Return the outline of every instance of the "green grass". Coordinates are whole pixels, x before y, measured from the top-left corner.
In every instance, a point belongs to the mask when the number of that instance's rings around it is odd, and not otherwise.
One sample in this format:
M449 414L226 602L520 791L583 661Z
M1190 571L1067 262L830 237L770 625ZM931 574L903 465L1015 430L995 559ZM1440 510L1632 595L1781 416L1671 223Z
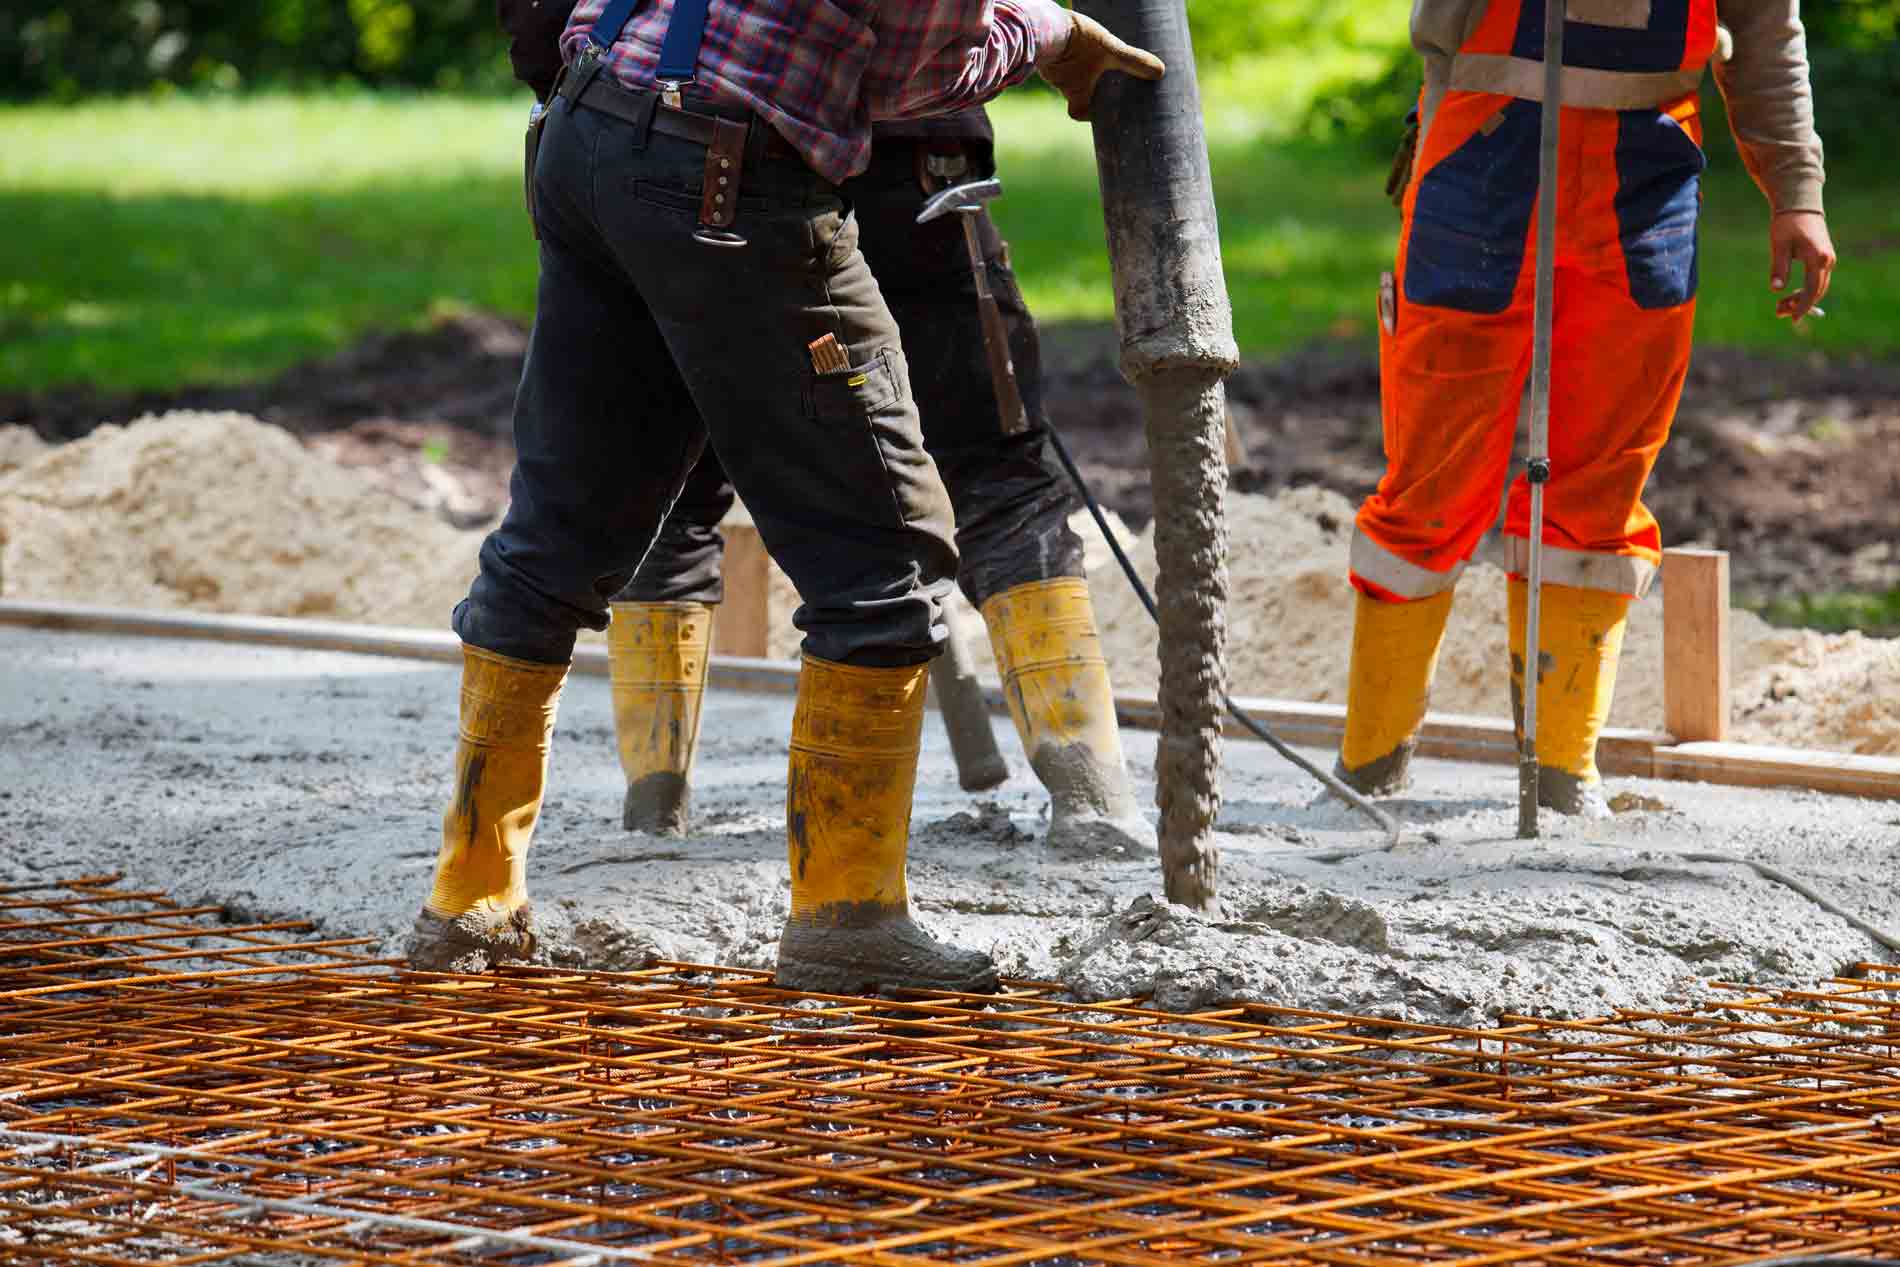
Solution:
M1900 589L1881 592L1844 592L1776 599L1757 607L1759 614L1772 624L1834 632L1859 630L1873 636L1900 636Z
M101 388L148 388L255 377L343 345L367 330L421 326L443 310L478 306L526 318L533 307L535 254L520 207L519 151L525 100L315 96L235 100L178 99L0 110L0 339L0 387L19 389L85 382ZM1301 51L1208 75L1204 96L1237 335L1248 356L1270 356L1318 337L1370 340L1378 273L1390 264L1398 219L1381 194L1385 159L1351 144L1324 146L1296 134L1316 85L1377 64L1370 44ZM1716 146L1706 203L1701 329L1705 339L1781 352L1809 347L1900 354L1900 173L1890 167L1833 173L1833 228L1845 261L1825 320L1798 337L1770 315L1763 206L1727 147ZM1046 322L1106 322L1113 310L1088 129L1068 122L1049 93L1014 93L996 105L1006 195L996 209L1032 306Z
M10 229L0 236L0 385L25 389L81 381L101 387L148 387L250 378L341 346L369 329L418 326L446 308L477 305L526 317L533 309L535 250L520 206L519 137L524 108L513 102L319 97L229 101L180 100L0 111L0 218Z

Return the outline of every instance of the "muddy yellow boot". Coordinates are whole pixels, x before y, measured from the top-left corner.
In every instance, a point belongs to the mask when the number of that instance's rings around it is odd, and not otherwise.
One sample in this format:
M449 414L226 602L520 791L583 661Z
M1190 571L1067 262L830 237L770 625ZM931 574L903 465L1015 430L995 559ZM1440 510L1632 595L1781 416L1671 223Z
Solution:
M689 822L690 778L696 747L709 657L713 607L695 602L614 602L608 636L610 675L617 744L627 786L623 809L623 828L658 834L683 835Z
M408 956L413 967L441 971L480 972L499 961L532 957L535 943L525 884L525 864L533 828L541 805L557 704L569 666L525 662L465 645L454 795L443 821L443 836L431 891L416 921Z
M995 969L988 956L941 943L913 921L906 881L907 845L927 680L927 667L867 668L841 665L807 656L802 665L789 754L787 820L793 903L780 943L777 981L788 989L831 994L871 993L885 986L987 993L996 989Z
M1406 787L1410 760L1417 746L1417 734L1428 709L1430 690L1453 599L1452 589L1428 597L1405 602L1387 602L1358 593L1352 641L1345 729L1335 775L1365 796L1395 795Z
M992 596L981 606L1010 711L1030 765L1051 796L1050 846L1074 853L1154 852L1156 833L1135 802L1119 738L1112 687L1095 624L1086 582L1078 578L1058 578L1019 585Z
M1537 708L1537 749L1539 805L1566 814L1598 819L1611 816L1595 760L1597 743L1611 707L1618 661L1631 601L1630 596L1545 582L1542 587ZM1521 739L1528 594L1528 582L1515 576L1509 580L1509 637L1513 712Z

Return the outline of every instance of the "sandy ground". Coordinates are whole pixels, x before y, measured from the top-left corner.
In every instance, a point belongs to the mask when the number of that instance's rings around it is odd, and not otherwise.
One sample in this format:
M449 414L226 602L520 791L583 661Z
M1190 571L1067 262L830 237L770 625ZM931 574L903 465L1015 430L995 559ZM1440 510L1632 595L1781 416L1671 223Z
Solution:
M940 729L929 725L914 824L912 884L923 918L958 939L993 951L1010 975L1060 979L1091 998L1152 991L1170 1007L1241 995L1325 1008L1476 1023L1507 1009L1584 1014L1684 999L1713 979L1805 984L1884 954L1867 937L1740 867L1679 863L1671 849L1734 849L1798 872L1875 922L1895 921L1900 804L1627 780L1617 784L1649 807L1585 829L1562 824L1533 846L1514 841L1511 771L1424 761L1415 793L1398 807L1417 830L1396 852L1325 865L1294 856L1310 848L1372 843L1370 833L1257 744L1229 744L1222 819L1223 915L1208 921L1160 905L1153 860L1067 861L1039 845L1043 801L1002 722L997 730L1018 774L980 804L957 790ZM221 903L235 920L310 917L328 934L369 934L394 953L427 884L448 777L456 698L453 668L398 660L0 629L0 882L112 870L188 901ZM539 907L565 958L601 967L631 966L651 954L745 965L769 964L788 895L781 806L789 698L716 695L708 700L698 780L699 834L682 842L625 834L616 826L621 794L604 679L571 683L555 748L555 777L530 872ZM1144 802L1152 798L1153 735L1125 736Z
M283 430L242 414L180 412L122 427L102 427L74 443L47 448L22 428L0 428L0 596L347 620L441 629L468 586L481 533L452 527L438 513L403 504L361 470L347 468ZM1309 486L1272 496L1232 493L1227 501L1231 539L1228 661L1231 689L1240 694L1338 702L1344 700L1354 596L1345 579L1353 505L1335 492ZM1735 740L1877 755L1900 753L1900 640L1777 630L1738 610L1732 640ZM1508 716L1503 573L1479 562L1462 579L1441 661L1432 705L1445 712ZM1154 630L1086 514L1073 520L1090 540L1090 578L1105 648L1119 690L1152 692L1156 675ZM1654 594L1633 609L1611 724L1654 730L1663 727L1662 602ZM800 636L790 623L798 596L774 569L771 655L795 658ZM1155 567L1151 531L1127 543L1151 585ZM974 646L976 660L988 668L988 646Z

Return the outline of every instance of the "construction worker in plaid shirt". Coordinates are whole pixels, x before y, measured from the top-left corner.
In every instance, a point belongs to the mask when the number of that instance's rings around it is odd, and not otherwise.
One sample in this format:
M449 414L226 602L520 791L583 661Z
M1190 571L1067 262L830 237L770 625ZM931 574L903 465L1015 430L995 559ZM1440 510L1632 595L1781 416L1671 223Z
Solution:
M922 440L897 326L858 248L856 223L838 188L869 163L872 121L966 109L1039 70L1083 117L1103 73L1160 76L1160 62L1049 0L938 0L888 7L861 0L788 0L768 7L710 0L679 75L676 9L694 24L694 0L655 0L627 19L625 3L585 0L574 9L562 45L569 64L547 115L530 186L541 253L538 307L513 418L518 456L507 517L482 547L479 574L452 621L465 650L456 780L435 872L410 948L417 966L474 970L536 951L524 865L545 782L556 708L578 629L606 627L610 601L631 579L708 442L803 601L794 621L806 636L788 770L787 812L793 905L780 942L778 979L789 988L849 992L887 986L987 991L996 983L989 956L938 941L911 918L905 864L927 665L946 637L941 608L958 573L949 498Z
M1629 603L1645 591L1661 558L1660 530L1640 494L1670 427L1687 371L1695 306L1702 150L1698 84L1726 29L1733 45L1714 67L1743 160L1770 203L1770 286L1779 292L1801 262L1803 287L1777 301L1776 314L1799 322L1826 292L1836 258L1822 210L1822 148L1815 133L1799 0L1567 0L1557 224L1543 589L1536 676L1540 802L1565 814L1607 816L1595 748L1609 710ZM1410 158L1398 259L1380 294L1382 391L1387 472L1358 513L1350 563L1357 603L1340 775L1362 791L1384 795L1403 788L1457 581L1504 493L1532 347L1534 209L1538 192L1543 0L1416 0L1411 32L1425 64L1416 154ZM1525 689L1529 488L1522 475L1510 486L1504 532L1513 551L1508 612L1513 702Z

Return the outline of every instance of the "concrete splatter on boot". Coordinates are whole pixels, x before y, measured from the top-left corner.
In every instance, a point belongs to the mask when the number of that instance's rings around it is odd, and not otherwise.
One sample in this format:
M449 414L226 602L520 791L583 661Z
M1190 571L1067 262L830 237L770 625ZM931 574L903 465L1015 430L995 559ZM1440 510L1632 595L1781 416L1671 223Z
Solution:
M910 909L906 877L908 837L927 681L927 667L861 668L805 657L801 671L788 765L787 824L793 902L780 942L776 981L783 987L812 993L857 994L899 988L989 993L997 987L995 967L987 955L943 943L917 924Z
M1112 688L1085 580L1065 577L1019 585L989 597L982 608L1014 723L1032 768L1051 796L1050 847L1075 856L1155 853L1156 832L1135 801L1119 738Z
M527 962L535 959L538 948L530 904L524 900L496 924L489 912L472 910L450 920L425 906L415 918L405 952L410 968L427 971L469 974L483 973L501 962Z
M1349 675L1345 731L1335 773L1344 783L1367 796L1390 796L1402 792L1409 783L1409 767L1428 706L1432 682L1453 599L1452 589L1412 601L1385 601L1357 593Z
M627 786L621 823L626 830L678 836L686 832L690 816L690 776L695 757L710 650L713 608L697 602L614 602L608 635L609 657L617 746Z
M406 955L414 968L437 971L480 972L500 962L533 959L536 944L525 882L525 863L545 786L548 755L558 702L569 666L520 661L465 645L454 795L443 821L443 833L432 888L412 932Z
M1538 805L1563 814L1592 819L1612 817L1596 762L1597 742L1609 714L1631 596L1546 582L1542 587L1537 713ZM1520 740L1522 729L1526 628L1528 621L1528 582L1514 575L1508 585L1512 708Z

